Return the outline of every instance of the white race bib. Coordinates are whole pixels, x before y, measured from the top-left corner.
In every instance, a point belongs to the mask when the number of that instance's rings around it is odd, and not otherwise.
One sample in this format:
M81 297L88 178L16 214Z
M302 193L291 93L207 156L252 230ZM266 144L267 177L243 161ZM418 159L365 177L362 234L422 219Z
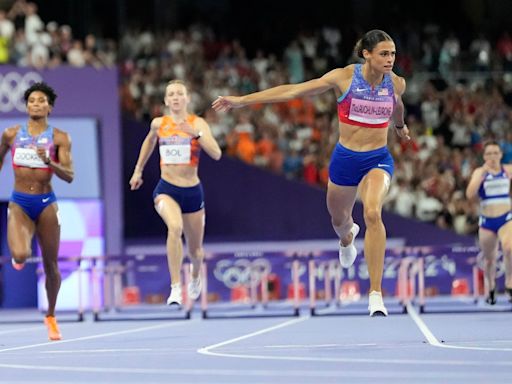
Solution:
M485 194L490 197L504 195L508 195L510 190L510 179L500 178L499 179L495 179L484 181L484 186Z
M160 145L159 149L161 158L164 164L189 164L191 157L191 144L166 144L164 145Z
M32 148L24 148L16 147L13 158L13 163L18 166L28 167L33 168L48 168L48 165L45 164L37 154L36 149ZM49 150L46 150L46 156L49 157Z

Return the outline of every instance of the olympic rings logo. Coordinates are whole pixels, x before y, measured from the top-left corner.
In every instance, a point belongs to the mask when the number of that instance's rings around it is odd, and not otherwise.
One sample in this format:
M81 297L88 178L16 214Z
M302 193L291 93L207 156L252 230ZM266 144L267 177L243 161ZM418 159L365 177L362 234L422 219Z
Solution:
M224 283L224 285L230 289L241 285L250 286L251 282L256 285L260 283L263 274L269 274L272 268L270 262L262 257L254 260L243 259L231 260L220 260L215 266L213 273L216 279Z
M26 108L23 98L25 90L35 83L43 80L40 74L36 72L31 71L23 74L16 72L10 72L3 74L0 73L0 112L9 112L16 110L24 112Z

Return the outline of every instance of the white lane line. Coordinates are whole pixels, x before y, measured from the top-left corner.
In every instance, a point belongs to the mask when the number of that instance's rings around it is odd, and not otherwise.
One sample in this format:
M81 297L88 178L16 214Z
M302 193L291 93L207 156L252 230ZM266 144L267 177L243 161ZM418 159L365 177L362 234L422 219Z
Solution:
M512 366L512 361L484 361L453 360L397 359L346 358L337 358L298 356L279 356L259 355L243 353L241 354L237 353L219 352L213 350L230 344L295 324L311 318L306 316L269 327L215 344L198 349L197 352L201 354L222 357L247 359L266 360L299 361L334 362L357 363L373 363L396 364L423 365L466 366ZM463 347L443 344L436 338L419 316L413 307L408 304L408 312L427 339L429 344L437 347L459 349L509 351L509 348Z
M306 362L331 362L340 363L389 364L410 365L453 366L478 366L487 367L491 366L504 367L512 367L512 361L487 361L451 360L443 359L445 360L405 359L390 359L354 358L336 358L300 356L277 356L263 355L241 354L214 352L210 352L209 355L222 357L248 359L263 360L299 361Z
M20 327L21 328L12 329L8 330L0 331L0 335L3 335L13 333L24 333L28 331L36 330L40 330L43 329L44 326L41 324L40 326L36 326L28 328L24 328Z
M429 344L433 346L440 347L444 347L441 342L437 339L416 311L409 301L406 305L408 315L409 315L423 334L426 338Z
M503 343L512 344L512 340L486 340L485 342L489 344L499 344ZM460 341L457 343L462 344L472 344L476 342L474 341Z
M166 323L150 326L137 328L114 332L111 332L100 334L70 339L66 339L58 341L50 341L43 343L34 344L15 347L0 349L0 353L4 352L21 350L35 348L43 346L56 345L75 342L79 341L90 340L121 335L141 332L158 329L166 328L198 322L198 320L191 320L187 322Z
M121 353L126 352L130 353L135 352L153 352L158 350L151 348L129 348L125 349L89 349L67 350L43 351L38 352L44 354L74 354L81 353L85 354L90 353L96 354L101 353Z
M310 318L309 316L305 316L300 318L291 320L269 327L262 329L261 330L244 335L202 348L198 349L197 352L201 354L210 355L216 355L216 353L210 351L216 348L237 342L246 339L253 337L270 332L274 330L286 327L297 323L302 322Z
M358 347L375 346L379 345L375 343L359 343L357 344L309 344L311 345L305 344L301 344L279 345L269 345L262 347L264 348L287 349L318 348L337 348Z
M394 371L390 372L365 370L329 370L321 369L313 370L283 369L276 370L252 369L207 369L187 368L138 368L90 367L50 366L46 365L42 366L19 364L0 364L0 368L30 370L39 371L62 372L101 373L160 375L215 376L234 377L232 376L255 377L320 377L329 378L333 377L338 378L342 377L349 378L368 378L377 379L382 378L395 379L399 378L406 379L437 379L442 382L448 379L464 379L465 382L472 381L479 383L488 380L494 381L498 379L503 379L508 376L506 372L496 372L474 373L469 374L465 371L455 372L442 372L430 371L426 372L410 371Z
M426 324L422 319L414 307L411 303L407 303L406 306L408 315L409 315L423 334L431 346L450 349L477 350L484 351L512 351L512 348L504 348L482 347L474 347L468 346L452 345L440 342L430 330Z
M432 365L455 366L504 366L508 367L512 366L512 361L487 361L449 360L445 359L441 360L409 359L392 359L352 358L337 358L302 356L277 356L233 353L212 351L214 349L238 342L239 341L263 334L301 322L311 317L307 316L302 318L287 321L274 326L268 327L261 330L205 347L197 350L198 353L206 355L233 358L264 360L299 361L329 362L360 363L371 363L415 365ZM438 342L442 347L446 346ZM435 336L431 335L436 341Z

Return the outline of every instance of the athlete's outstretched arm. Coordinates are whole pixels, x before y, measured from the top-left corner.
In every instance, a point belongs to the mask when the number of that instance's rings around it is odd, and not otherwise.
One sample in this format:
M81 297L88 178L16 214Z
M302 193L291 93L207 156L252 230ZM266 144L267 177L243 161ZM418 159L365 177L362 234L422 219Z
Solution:
M348 73L346 68L333 70L319 78L296 84L287 84L278 86L261 91L238 97L234 96L219 96L212 104L212 108L217 111L227 111L233 108L238 108L252 104L282 102L301 97L314 95L322 93L337 86L340 77L345 75L344 71Z
M156 145L158 137L157 134L158 129L161 124L162 118L161 117L152 119L149 131L141 146L138 159L132 176L129 182L132 191L140 188L143 182L142 175L145 166Z

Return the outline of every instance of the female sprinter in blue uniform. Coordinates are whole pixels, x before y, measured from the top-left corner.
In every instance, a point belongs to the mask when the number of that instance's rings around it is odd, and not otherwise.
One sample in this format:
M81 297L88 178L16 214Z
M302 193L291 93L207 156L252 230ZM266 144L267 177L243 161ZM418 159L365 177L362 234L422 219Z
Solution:
M202 244L204 233L205 215L203 189L198 176L198 165L201 148L215 160L221 159L221 150L204 119L188 112L187 108L190 101L185 84L179 80L173 80L167 84L164 100L170 114L152 119L149 132L142 145L134 171L129 183L133 191L142 185L142 172L151 154L158 142L160 156L161 178L153 193L155 208L167 226L167 257L171 280L171 292L166 304L182 305L181 270L183 255L182 242L181 238L184 233L192 265L192 278L187 288L189 297L194 300L200 295L201 287L199 276L200 268L204 255Z
M368 266L370 281L369 310L371 316L377 315L388 316L382 298L381 287L386 239L386 232L381 216L383 200L388 190L394 167L392 158L387 148L387 137L390 120L393 119L395 130L400 138L409 139L409 132L404 122L404 107L401 97L406 87L404 79L396 75L392 72L396 51L394 42L388 34L380 30L373 30L366 33L355 46L355 52L364 60L364 64L356 64L333 70L321 77L303 83L283 85L240 97L230 96L219 96L211 105L217 111L226 111L252 104L280 102L300 97L315 95L333 89L338 97L339 139L331 159L327 192L327 205L334 229L340 239L340 262L344 268L352 265L357 255L354 240L359 231L359 226L353 222L352 212L357 192L359 188L364 209L364 218L367 230L365 235L364 252Z
M61 278L57 261L60 239L60 226L56 197L52 189L51 181L53 174L67 182L72 182L74 174L71 152L71 139L67 133L48 124L48 117L53 107L57 96L52 88L44 83L36 83L25 91L24 96L29 117L27 124L7 128L3 133L0 145L0 169L7 152L11 149L15 183L8 209L8 232L7 236L13 267L18 270L22 268L26 259L32 254L31 245L32 239L35 233L42 252L43 264L46 277L46 287L48 302L48 310L45 319L50 340L60 340L62 337L55 318L55 306L61 283Z
M466 190L466 195L468 199L479 197L480 201L479 243L484 261L484 271L489 291L485 301L493 306L496 302L496 262L499 243L501 243L505 267L505 289L509 296L508 300L512 302L512 208L510 195L512 171L512 164L501 165L501 161L503 154L497 142L491 141L484 144L484 165L474 170Z

